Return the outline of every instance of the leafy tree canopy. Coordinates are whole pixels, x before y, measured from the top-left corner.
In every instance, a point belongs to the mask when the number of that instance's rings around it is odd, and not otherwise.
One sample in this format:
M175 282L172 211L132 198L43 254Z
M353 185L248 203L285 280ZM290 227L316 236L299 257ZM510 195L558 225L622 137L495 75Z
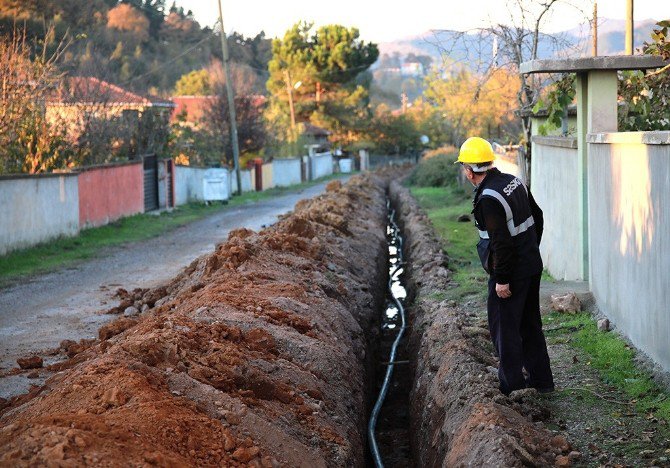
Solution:
M108 28L115 29L121 31L128 31L133 33L145 41L148 37L149 27L149 21L143 13L129 4L120 4L107 13L107 24Z
M94 76L139 93L169 94L183 75L209 66L213 60L221 60L220 36L209 27L201 27L190 12L161 0L0 0L0 36L11 38L17 31L25 35L33 56L40 56L45 48L47 55L51 55L64 37L71 44L59 58L57 65L59 71L72 75ZM254 37L245 37L239 34L229 35L228 41L232 62L247 66L256 73L257 88L262 88L267 78L267 64L271 55L271 42L262 32Z
M182 76L177 82L175 86L174 94L178 96L191 95L195 96L210 95L212 94L212 87L210 79L210 72L206 69L192 71Z
M360 120L369 116L368 103L369 76L365 72L377 59L379 52L375 44L362 42L358 29L335 25L323 26L314 31L312 23L299 22L287 31L283 39L274 39L272 46L272 58L268 64L270 75L266 85L270 95L270 104L266 115L275 126L286 131L289 127L289 89L294 102L296 122L310 122L333 131L333 139L346 144L355 140L356 129Z
M433 106L450 125L451 137L447 142L459 146L468 136L475 135L505 140L517 138L520 129L513 119L514 101L518 89L515 75L501 68L491 72L485 79L465 69L459 71L444 79L437 71L427 76L424 97L427 103Z

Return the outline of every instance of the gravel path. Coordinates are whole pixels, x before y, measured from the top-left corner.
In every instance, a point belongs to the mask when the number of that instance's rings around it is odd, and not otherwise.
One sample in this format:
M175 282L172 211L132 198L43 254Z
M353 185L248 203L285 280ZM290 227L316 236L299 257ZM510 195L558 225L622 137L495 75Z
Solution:
M208 217L178 228L164 235L148 240L105 249L95 258L61 270L29 279L22 283L0 290L0 371L16 366L16 358L31 353L39 353L58 346L63 339L76 340L97 337L97 328L116 317L98 313L118 304L118 299L112 297L118 288L132 289L154 287L172 278L196 258L213 250L215 245L226 238L230 230L243 227L258 230L275 222L278 216L292 210L298 200L314 197L325 190L325 182L306 189L282 195L271 199L223 210ZM30 385L41 382L27 379L24 375L0 378L0 397L6 397L26 392ZM51 362L45 355L45 366Z

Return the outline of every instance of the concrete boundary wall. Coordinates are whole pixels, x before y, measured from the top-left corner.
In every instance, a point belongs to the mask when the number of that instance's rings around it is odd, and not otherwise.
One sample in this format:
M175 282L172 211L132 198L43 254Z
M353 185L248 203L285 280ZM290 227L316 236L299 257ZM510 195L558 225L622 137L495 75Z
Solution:
M635 345L663 367L670 371L670 347L667 342L670 335L670 316L667 305L668 286L670 282L670 222L668 207L670 199L670 132L629 132L623 133L597 133L588 135L588 170L590 286L598 306Z
M79 232L79 199L77 173L57 174L4 176L0 178L0 247L0 256L10 251L31 246L61 236L73 236Z
M416 164L416 157L411 155L369 155L369 163L370 169L375 169L384 166L393 165Z
M329 152L322 154L316 154L311 157L311 175L312 179L316 179L333 174L333 159L332 154Z
M580 200L578 180L578 165L577 142L576 138L560 137L542 137L534 136L532 140L532 194L543 211L545 220L544 233L540 247L545 267L554 278L565 280L584 280L581 269L582 260L581 235L582 223L576 213Z
M272 163L273 167L273 182L275 187L283 187L301 183L301 158L291 158L289 159L274 159Z
M262 190L266 190L274 187L273 172L273 163L266 163L262 165Z
M246 192L253 191L254 187L252 177L252 170L240 170L241 183L242 187L242 192ZM231 185L231 193L237 192L237 180L236 175L234 170L230 170L229 174L229 178Z
M79 173L78 180L79 214L79 227L92 227L104 225L123 217L144 212L143 166L141 161L133 161L133 162L83 168Z
M185 204L194 201L204 201L203 188L203 184L206 168L177 165L175 168L175 202L177 206Z

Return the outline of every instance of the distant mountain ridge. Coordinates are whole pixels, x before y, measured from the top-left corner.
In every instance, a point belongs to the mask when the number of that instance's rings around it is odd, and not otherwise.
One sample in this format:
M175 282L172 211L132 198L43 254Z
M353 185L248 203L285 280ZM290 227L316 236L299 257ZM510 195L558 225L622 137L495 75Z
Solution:
M413 36L379 44L380 58L385 54L391 56L398 53L402 58L411 53L418 55L427 55L433 58L434 63L440 63L446 58L461 62L474 59L473 55L486 59L491 57L493 53L493 38L480 39L477 34L465 33L459 31L439 30L432 30L417 36ZM539 45L539 58L552 58L558 55L575 57L591 55L591 32L590 25L584 24L555 34L542 36ZM599 22L598 41L598 55L617 55L624 53L625 27L625 20L601 18ZM657 20L647 19L635 21L634 43L636 48L641 47L644 42L650 40L650 34ZM559 37L564 46L557 54L549 36Z

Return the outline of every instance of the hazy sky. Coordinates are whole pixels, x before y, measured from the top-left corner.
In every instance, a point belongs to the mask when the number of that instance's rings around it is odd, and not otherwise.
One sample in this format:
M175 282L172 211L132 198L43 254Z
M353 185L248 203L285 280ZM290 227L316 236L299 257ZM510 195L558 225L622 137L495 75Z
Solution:
M419 34L430 29L449 29L464 30L501 22L509 22L510 15L506 8L505 0L285 0L222 0L224 11L224 21L227 32L237 31L251 37L263 29L269 37L282 36L289 27L300 19L312 21L317 25L336 23L359 28L363 39L378 42L391 40ZM593 0L569 0L578 7L561 7L544 23L546 32L565 30L584 22L584 14L581 9L591 16ZM670 18L670 0L635 0L635 20L654 18L660 19ZM178 4L192 10L200 23L204 25L213 25L218 17L217 0L177 0ZM598 6L599 17L606 18L624 19L626 0L600 0Z

